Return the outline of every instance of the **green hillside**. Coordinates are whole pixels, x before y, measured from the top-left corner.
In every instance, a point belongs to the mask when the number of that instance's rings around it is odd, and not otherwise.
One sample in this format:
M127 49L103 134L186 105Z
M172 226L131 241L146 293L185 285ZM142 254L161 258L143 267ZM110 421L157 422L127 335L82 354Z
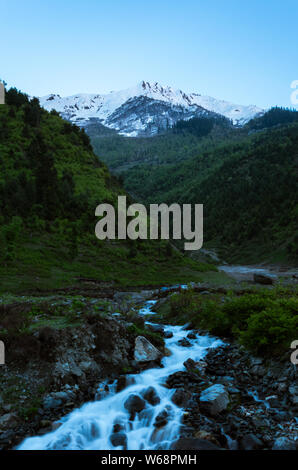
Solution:
M94 214L97 205L104 202L116 203L118 194L125 194L118 180L110 174L105 164L101 163L93 152L89 138L84 131L60 118L56 112L48 113L40 107L37 99L29 100L27 96L13 88L6 93L6 104L0 107L0 290L20 291L24 290L47 289L75 284L77 278L83 277L125 285L137 285L182 282L199 279L200 273L210 267L195 262L172 250L167 242L119 242L115 241L103 242L96 239L94 232L96 221Z
M297 192L298 124L294 122L290 124L283 123L296 120L296 114L286 110L279 112L275 110L262 118L259 127L273 127L252 132L251 127L256 127L256 122L252 123L237 134L237 138L222 140L205 147L201 140L201 147L197 147L196 154L179 162L155 165L143 163L122 174L126 189L147 203L155 202L204 203L204 234L205 244L212 246L228 260L254 262L268 261L281 262L295 262L297 258L298 237L297 232ZM193 136L184 135L187 156ZM274 125L269 125L273 118Z

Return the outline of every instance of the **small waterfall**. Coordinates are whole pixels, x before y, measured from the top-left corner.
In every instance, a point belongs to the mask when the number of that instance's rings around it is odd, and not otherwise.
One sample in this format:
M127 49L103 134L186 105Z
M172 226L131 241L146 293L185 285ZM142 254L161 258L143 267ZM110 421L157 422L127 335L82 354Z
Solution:
M61 420L62 424L59 428L52 432L44 435L25 439L17 449L23 450L134 450L169 449L172 442L179 438L179 432L183 410L170 401L175 390L164 387L167 377L175 372L184 370L183 363L189 358L196 361L202 359L210 349L221 345L223 341L207 336L199 336L195 339L190 339L191 347L184 347L178 344L179 340L185 338L189 332L182 326L165 326L165 330L172 332L173 336L165 340L166 346L171 354L162 360L163 368L155 368L146 370L138 374L130 374L127 388L117 393L115 386L105 387L105 392L98 394L96 401L87 403L80 408L73 411ZM144 396L150 387L154 387L155 404L146 401L142 410L132 416L124 405L128 398L132 396L137 396L144 402ZM149 301L138 313L142 315L154 314L153 308L156 301ZM160 427L157 426L156 417L165 416L165 420Z

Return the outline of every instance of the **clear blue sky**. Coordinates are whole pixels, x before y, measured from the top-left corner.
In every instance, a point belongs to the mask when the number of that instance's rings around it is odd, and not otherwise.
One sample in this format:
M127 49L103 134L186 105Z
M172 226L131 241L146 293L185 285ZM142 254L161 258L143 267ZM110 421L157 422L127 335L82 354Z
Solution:
M10 86L16 86L30 94L40 96L53 92L63 96L83 92L107 92L132 86L143 79L177 87L187 92L194 91L242 104L255 104L265 107L276 105L290 106L290 83L298 78L298 0L145 0L0 0L0 38L1 42L0 77L6 80Z

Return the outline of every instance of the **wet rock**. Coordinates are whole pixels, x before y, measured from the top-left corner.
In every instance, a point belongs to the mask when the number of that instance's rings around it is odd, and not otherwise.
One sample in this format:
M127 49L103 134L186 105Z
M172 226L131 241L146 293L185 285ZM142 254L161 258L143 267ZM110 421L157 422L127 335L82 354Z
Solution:
M127 380L125 375L120 376L117 380L116 391L117 393L123 390L127 385Z
M191 393L185 390L180 388L181 389L177 389L172 397L172 400L175 405L182 407L186 407L192 395Z
M185 338L184 338L180 340L179 339L178 343L180 346L187 347L191 347L191 344L189 340Z
M221 384L216 384L209 387L202 392L200 396L200 408L206 411L212 415L216 415L222 411L226 409L229 403L229 396L225 387Z
M143 398L149 403L153 406L158 405L156 404L160 403L160 399L154 387L148 387L142 394Z
M257 438L254 434L250 433L243 436L240 443L242 451L243 450L255 450L259 449L263 447L263 444L261 440Z
M164 330L164 335L163 335L165 339L168 339L173 337L173 332L172 332L168 330L166 330L165 332Z
M192 332L191 332L187 334L187 339L196 339L197 337L196 333Z
M124 424L119 423L121 422L116 422L113 427L113 433L117 433L121 431L124 431L125 429Z
M138 362L144 362L155 361L161 358L161 354L159 350L149 342L146 338L142 336L138 336L135 341L134 359Z
M154 423L154 427L159 428L164 426L168 423L169 417L170 417L172 413L172 409L170 406L166 406L164 410L163 410L157 415Z
M278 437L274 442L272 449L275 450L296 450L296 447L295 442L294 442L290 440L286 437Z
M125 433L123 432L115 432L117 433L113 433L110 437L110 440L113 446L115 447L122 446L125 448L127 447L127 437Z
M174 442L171 447L171 450L220 450L220 447L219 447L212 443L204 439L194 438L181 438Z
M267 275L256 273L253 274L253 279L255 283L257 283L265 285L271 285L274 283L274 279L271 277Z
M131 394L127 399L124 404L125 409L127 409L130 414L134 416L135 414L141 411L145 408L146 403L144 399L142 399L139 395Z

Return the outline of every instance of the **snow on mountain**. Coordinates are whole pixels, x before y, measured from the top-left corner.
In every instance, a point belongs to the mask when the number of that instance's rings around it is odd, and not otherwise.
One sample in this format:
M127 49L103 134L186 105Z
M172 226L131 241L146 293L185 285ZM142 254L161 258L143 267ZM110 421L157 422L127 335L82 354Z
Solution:
M152 83L143 81L134 87L120 91L113 91L105 95L95 94L79 94L67 97L53 94L40 98L41 105L48 110L55 109L63 117L81 126L86 126L95 120L106 126L116 130L121 134L129 136L148 135L154 135L162 128L173 125L179 119L189 119L196 116L211 116L215 113L224 116L233 121L234 125L242 126L252 118L264 111L253 105L246 106L242 105L236 105L232 103L207 96L203 96L195 93L187 94L180 90L176 90L168 86L163 86L156 82Z

